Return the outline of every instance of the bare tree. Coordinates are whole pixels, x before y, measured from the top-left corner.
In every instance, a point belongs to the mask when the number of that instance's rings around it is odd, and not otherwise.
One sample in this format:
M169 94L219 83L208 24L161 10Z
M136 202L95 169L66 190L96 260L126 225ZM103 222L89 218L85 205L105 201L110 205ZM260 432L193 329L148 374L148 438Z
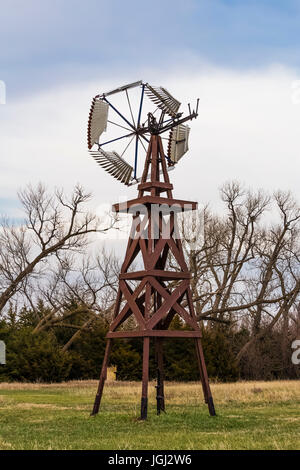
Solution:
M221 190L221 197L227 208L227 215L223 217L212 214L207 207L204 211L204 239L196 246L186 221L182 228L184 244L193 278L192 287L198 321L209 320L208 327L216 323L225 323L234 324L246 317L250 322L252 329L251 337L238 354L237 360L240 360L252 344L264 337L294 304L299 296L300 289L299 254L300 256L299 233L300 210L290 193L277 192L272 200L262 190L255 193L244 190L237 182L225 184ZM271 206L273 200L280 215L280 222L272 226L262 225L262 217Z
M64 345L63 350L67 350L80 335L82 331L92 328L94 323L99 319L108 325L111 320L115 299L120 266L116 257L103 251L94 259L84 256L80 258L69 253L64 253L63 257L57 256L56 262L46 276L43 284L33 282L24 289L24 294L31 309L36 314L36 325L32 333L36 334L44 330L59 327L70 328L71 332L70 340ZM38 309L41 301L44 308ZM77 318L77 323L73 321Z
M300 288L300 227L299 223L300 219L300 209L289 192L277 192L274 196L275 201L280 214L280 222L270 227L269 230L261 230L259 238L255 248L256 254L257 268L260 274L257 278L257 288L256 303L250 310L253 320L253 325L252 336L240 351L237 357L238 361L246 353L250 346L267 335L277 323L281 319L285 319L286 326L289 313L299 298ZM273 300L266 304L265 300Z
M114 218L107 227L101 226L101 221L94 215L87 211L86 206L91 196L83 190L81 186L77 185L69 199L62 192L57 190L54 195L50 195L41 183L37 188L28 187L18 194L25 211L25 219L23 225L14 225L3 219L0 229L0 313L19 292L24 290L32 278L38 279L44 271L48 269L54 257L59 257L64 253L78 252L82 251L89 241L89 234L106 231L114 226Z
M226 208L226 214L222 216L214 214L206 207L203 213L203 239L195 232L192 221L184 219L181 228L184 249L192 275L192 290L198 321L205 322L206 328L215 328L227 324L231 328L246 323L251 335L236 356L238 362L274 328L287 330L293 322L299 326L299 316L290 313L296 312L300 294L300 210L290 193L277 192L271 198L262 191L248 192L237 183L226 183L221 190L221 196ZM108 325L111 320L118 282L119 260L103 251L97 258L88 257L85 250L91 233L109 230L114 224L114 220L106 227L102 227L98 219L86 211L85 204L90 198L80 187L76 187L70 200L58 191L51 197L41 185L36 189L28 188L19 195L26 212L26 223L18 226L9 225L4 220L0 234L0 311L15 299L21 298L22 304L30 307L36 318L33 334L56 327L70 328L70 337L62 349L67 350L80 335L82 331L92 328L100 318ZM274 205L279 217L277 223L268 224L264 217L268 210L274 216ZM288 335L282 335L281 345L282 351L287 351ZM168 263L175 268L174 260L170 258ZM45 309L39 309L39 302L43 303Z

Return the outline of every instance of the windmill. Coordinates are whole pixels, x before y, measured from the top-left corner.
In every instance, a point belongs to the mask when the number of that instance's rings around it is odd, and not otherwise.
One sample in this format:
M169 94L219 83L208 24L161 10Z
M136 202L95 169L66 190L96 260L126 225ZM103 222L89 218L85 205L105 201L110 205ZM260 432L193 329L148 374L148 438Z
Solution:
M168 338L190 338L194 339L204 398L211 415L215 415L214 405L209 383L201 341L201 331L195 315L190 284L191 275L185 262L183 250L178 230L177 215L187 210L197 210L197 202L174 199L172 193L173 187L169 179L169 171L173 169L187 152L190 129L186 123L198 116L199 99L194 110L188 105L189 114L185 117L179 110L181 103L177 100L163 87L155 87L141 80L93 97L88 124L88 148L91 155L100 166L120 182L128 186L137 185L138 197L123 203L115 204L112 209L118 213L131 213L133 218L131 231L124 260L119 277L119 283L113 319L106 337L106 348L92 414L98 413L102 396L112 344L115 339L139 337L143 340L143 354L141 419L147 419L149 366L149 349L150 339L154 340L157 365L157 414L165 410L163 356L163 342ZM177 314L190 329L180 330L169 329L171 322ZM168 259L171 255L177 264L176 270L168 264ZM137 269L135 263L139 256L141 266ZM166 140L165 151L162 140ZM132 328L127 327L129 320Z

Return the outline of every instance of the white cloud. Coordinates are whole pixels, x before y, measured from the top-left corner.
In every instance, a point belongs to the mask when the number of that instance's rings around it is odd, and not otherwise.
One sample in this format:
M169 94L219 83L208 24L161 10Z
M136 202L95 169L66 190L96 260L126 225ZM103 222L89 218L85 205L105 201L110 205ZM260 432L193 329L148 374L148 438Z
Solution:
M101 81L101 75L93 82L81 82L55 88L15 101L11 98L0 110L0 149L1 155L0 198L15 197L16 190L28 183L46 182L50 188L57 186L64 187L68 191L78 182L94 193L94 207L107 202L112 203L117 202L121 196L135 197L136 187L128 189L113 179L92 161L86 150L86 123L91 97L97 93L136 79L143 78L151 83L165 86L177 98L183 102L183 111L187 111L186 103L190 100L192 104L200 96L199 118L191 123L190 152L184 157L170 176L175 187L175 196L205 202L210 201L213 208L218 206L218 188L225 180L237 179L254 188L262 187L269 190L279 188L292 190L300 200L299 177L300 164L299 160L300 142L299 138L300 106L292 98L292 84L299 78L293 70L277 66L268 69L243 72L200 66L193 66L189 75L175 71L147 70L137 76Z

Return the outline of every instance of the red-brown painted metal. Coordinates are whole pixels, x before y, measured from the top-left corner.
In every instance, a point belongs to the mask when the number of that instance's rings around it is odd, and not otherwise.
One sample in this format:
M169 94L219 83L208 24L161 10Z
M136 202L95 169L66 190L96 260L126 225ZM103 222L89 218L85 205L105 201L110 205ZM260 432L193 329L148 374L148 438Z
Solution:
M185 262L183 250L176 222L176 212L197 209L197 202L174 200L172 193L173 187L169 180L162 142L159 135L152 135L150 141L141 182L138 187L138 198L121 204L113 205L114 210L118 212L130 210L133 215L132 227L124 260L119 278L119 288L115 308L114 317L107 335L107 344L96 397L92 414L98 414L109 360L112 340L119 338L140 337L143 341L143 358L141 419L147 419L149 367L149 350L150 338L154 338L157 363L157 412L165 411L163 356L163 340L169 337L194 338L203 393L211 415L215 415L215 411L207 373L201 341L201 331L197 321L194 309L190 284L191 275ZM169 330L169 325L176 314L192 329L189 330ZM131 265L140 253L145 268L137 271L130 270ZM123 323L130 317L134 317L137 329L126 331ZM169 253L177 263L177 270L168 268L167 260ZM163 216L169 213L167 208L172 208L166 221ZM140 282L136 287L132 287L131 281ZM168 284L171 280L176 283L172 288ZM162 193L166 193L166 197L162 197ZM159 181L162 174L163 181Z

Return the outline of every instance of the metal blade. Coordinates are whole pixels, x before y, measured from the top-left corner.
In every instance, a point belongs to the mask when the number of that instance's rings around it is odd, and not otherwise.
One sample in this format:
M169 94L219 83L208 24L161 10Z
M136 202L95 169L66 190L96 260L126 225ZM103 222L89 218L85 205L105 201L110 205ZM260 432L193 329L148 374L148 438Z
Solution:
M141 79L140 81L135 82L125 85L113 90L106 93L104 93L100 96L107 96L123 91L127 90L127 89L136 87L141 85L142 83Z
M173 163L177 163L188 150L188 142L190 130L189 126L181 124L173 128L170 132L168 146L168 156Z
M103 132L106 131L107 126L108 114L109 105L105 102L101 100L94 98L91 107L89 115L88 126L88 148L91 149L95 143L98 143L100 137Z
M131 179L132 173L134 168L130 165L114 151L110 152L105 152L101 149L99 150L90 150L91 155L98 163L103 168L110 174L115 178L120 181L126 185L128 185Z
M164 111L171 116L175 117L181 104L181 103L174 98L165 88L161 87L153 87L146 83L145 91L147 95L160 109Z

